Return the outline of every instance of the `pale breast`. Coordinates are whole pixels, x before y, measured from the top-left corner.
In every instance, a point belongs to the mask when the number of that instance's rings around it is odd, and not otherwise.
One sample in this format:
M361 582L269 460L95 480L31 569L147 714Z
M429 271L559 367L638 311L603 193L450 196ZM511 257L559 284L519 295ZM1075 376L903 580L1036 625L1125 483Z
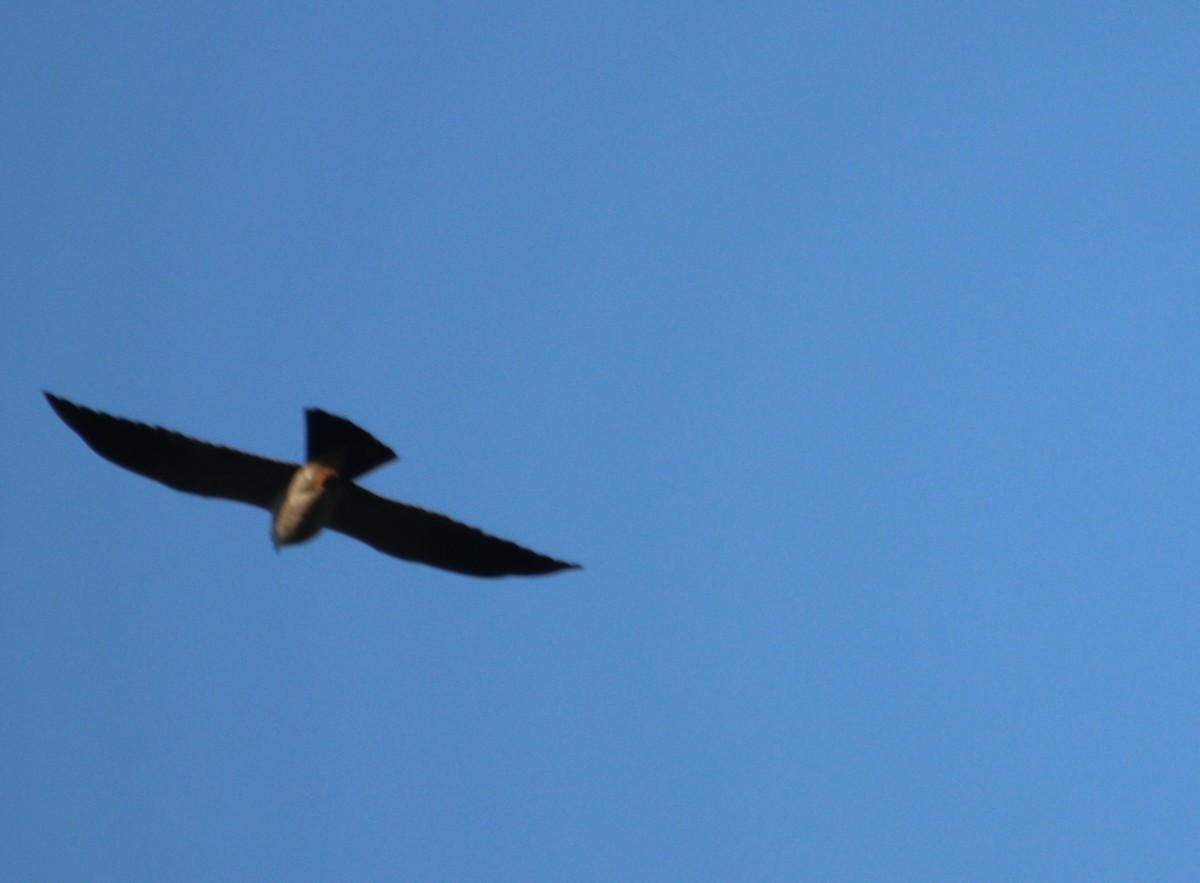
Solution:
M310 463L296 470L286 490L273 507L272 540L276 547L301 543L312 538L328 523L341 496L342 485L336 471L327 465L316 463Z

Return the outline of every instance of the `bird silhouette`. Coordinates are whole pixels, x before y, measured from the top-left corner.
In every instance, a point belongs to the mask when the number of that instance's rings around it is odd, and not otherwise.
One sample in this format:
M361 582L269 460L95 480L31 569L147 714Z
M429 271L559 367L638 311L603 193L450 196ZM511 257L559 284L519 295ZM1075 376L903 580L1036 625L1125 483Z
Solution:
M118 465L180 491L249 504L272 512L271 539L277 548L311 540L324 526L363 542L388 555L471 576L488 577L541 575L580 567L538 553L420 507L379 496L355 483L357 478L398 457L393 450L350 421L317 409L306 409L307 455L303 464L274 460L199 440L168 430L95 411L46 392L45 397L57 415L99 455Z

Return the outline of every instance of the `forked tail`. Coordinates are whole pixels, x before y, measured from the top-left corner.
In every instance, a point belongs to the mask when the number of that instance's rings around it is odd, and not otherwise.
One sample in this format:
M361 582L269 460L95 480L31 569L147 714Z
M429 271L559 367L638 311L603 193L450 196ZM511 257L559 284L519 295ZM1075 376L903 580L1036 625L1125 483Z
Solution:
M346 419L314 408L306 409L307 443L307 461L324 463L336 469L342 478L352 480L381 465L397 458L396 453L367 432Z

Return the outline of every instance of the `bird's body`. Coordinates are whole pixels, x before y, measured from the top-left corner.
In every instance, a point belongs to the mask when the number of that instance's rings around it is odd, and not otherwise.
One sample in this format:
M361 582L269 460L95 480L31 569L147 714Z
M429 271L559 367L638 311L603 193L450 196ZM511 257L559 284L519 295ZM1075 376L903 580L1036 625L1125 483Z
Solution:
M271 538L276 548L301 543L313 538L329 523L342 496L341 480L334 468L318 463L309 463L297 469L284 492L272 508Z
M306 542L326 527L358 539L386 554L473 576L536 575L577 568L416 506L380 497L355 483L361 475L397 457L391 449L348 420L317 409L306 410L308 456L302 465L273 460L191 438L172 431L100 413L47 393L46 398L59 417L104 459L183 492L238 501L265 509L272 513L271 538L276 548Z

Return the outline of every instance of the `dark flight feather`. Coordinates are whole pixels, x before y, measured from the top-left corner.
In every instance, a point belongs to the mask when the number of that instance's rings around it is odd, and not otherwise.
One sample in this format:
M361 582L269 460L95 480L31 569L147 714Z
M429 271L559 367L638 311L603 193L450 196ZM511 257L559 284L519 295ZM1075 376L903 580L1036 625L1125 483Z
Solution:
M228 499L268 509L285 488L298 465L265 458L195 439L173 431L113 416L83 407L48 393L44 393L54 412L98 454L111 462L177 490L209 497Z
M346 486L341 504L336 510L328 527L359 540L386 554L464 574L482 577L547 574L567 569L578 569L579 565L556 560L423 508L381 497L352 482Z

